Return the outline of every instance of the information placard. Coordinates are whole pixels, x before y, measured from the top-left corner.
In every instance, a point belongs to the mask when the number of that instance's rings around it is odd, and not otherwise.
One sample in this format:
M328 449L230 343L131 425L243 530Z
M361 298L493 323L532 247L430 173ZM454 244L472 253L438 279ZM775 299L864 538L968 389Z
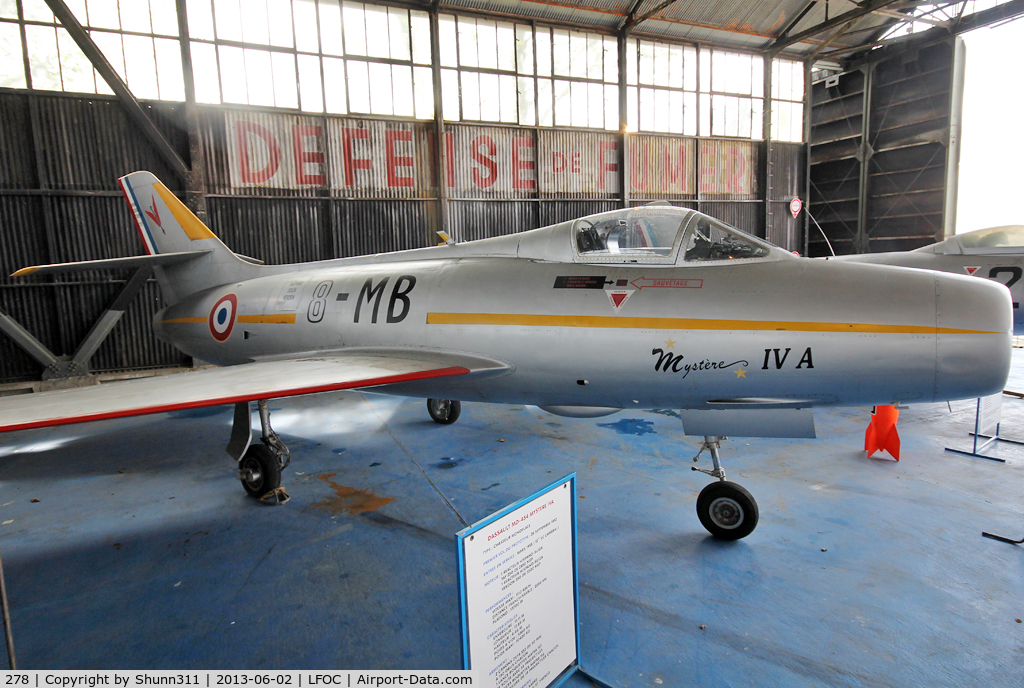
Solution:
M979 432L984 435L995 435L998 426L1001 421L1001 409L1003 392L1001 391L995 394L985 397L980 398L980 407Z
M457 533L462 614L463 668L474 669L483 688L543 688L559 684L579 668L577 579L576 575L575 472L527 498Z

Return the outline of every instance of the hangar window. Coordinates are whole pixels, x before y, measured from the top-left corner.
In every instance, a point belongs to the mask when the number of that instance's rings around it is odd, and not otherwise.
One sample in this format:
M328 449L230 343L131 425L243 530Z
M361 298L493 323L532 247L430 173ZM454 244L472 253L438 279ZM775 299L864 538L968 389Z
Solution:
M631 131L757 139L763 137L764 77L763 57L719 50L629 38L627 42L627 129ZM801 141L802 137L804 80L802 63L779 59L773 61L772 137L784 141Z
M618 130L618 48L616 39L591 33L441 14L439 18L442 76L442 107L445 119L516 123L526 126L567 126Z
M670 262L687 222L693 211L669 206L645 206L640 208L619 210L579 219L574 225L573 234L576 249L581 258L587 261L646 262Z
M703 47L700 51L700 115L699 132L701 136L721 136L762 139L764 82L763 61L760 56L742 54Z
M238 103L301 109L308 112L355 113L433 118L433 92L430 53L429 18L427 12L336 0L268 0L251 4L239 0L187 0L197 101L209 103Z
M67 0L68 6L110 63L136 96L143 99L185 100L175 0L139 0L132 2L113 0ZM19 4L11 0L2 0L0 4L0 86L66 92L112 94L111 90L64 28L60 26L44 0L24 0Z
M627 61L627 118L629 130L696 135L698 118L697 98L698 88L697 51L696 47L673 45L643 40L631 39L626 43L629 53Z
M772 63L772 115L771 138L780 141L799 142L803 140L804 63L789 60L775 59Z

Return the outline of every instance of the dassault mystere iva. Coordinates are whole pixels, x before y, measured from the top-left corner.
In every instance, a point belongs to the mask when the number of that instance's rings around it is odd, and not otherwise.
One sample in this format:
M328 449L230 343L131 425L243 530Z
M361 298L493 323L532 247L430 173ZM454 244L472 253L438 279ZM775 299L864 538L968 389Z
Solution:
M0 430L13 430L204 406L235 404L235 424L227 450L237 459L243 488L258 498L276 493L289 452L271 427L266 399L333 390L374 387L374 391L427 398L428 411L438 423L454 422L464 400L537 405L555 414L593 417L625 409L679 408L686 434L702 436L714 468L701 470L717 478L696 500L699 519L716 538L735 539L751 533L758 520L757 502L741 487L727 480L718 456L722 436L814 436L812 407L927 402L977 397L999 391L1008 375L1013 312L1005 286L963 276L880 266L802 259L693 210L660 205L612 211L513 235L452 245L305 264L266 266L234 254L149 172L135 172L120 180L149 256L26 268L16 276L134 265L152 266L167 306L154 317L156 335L192 356L224 366L192 373L39 394L0 402ZM252 442L250 402L258 401L263 443Z

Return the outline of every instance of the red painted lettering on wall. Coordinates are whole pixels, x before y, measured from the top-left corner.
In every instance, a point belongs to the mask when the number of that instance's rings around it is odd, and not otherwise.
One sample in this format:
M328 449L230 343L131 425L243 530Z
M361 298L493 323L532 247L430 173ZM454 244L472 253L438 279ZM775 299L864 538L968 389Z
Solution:
M566 158L564 154L558 152L554 152L552 162L552 172L560 172L565 171L566 167Z
M716 175L715 152L713 146L701 146L700 151L700 160L701 162L699 170L700 190L703 193L714 193L716 190Z
M732 146L727 149L727 191L730 193L742 193L746 192L742 179L746 168L746 162L738 147Z
M398 175L398 168L412 168L414 164L414 157L397 155L395 151L395 145L397 141L403 141L412 142L412 132L405 130L387 130L385 134L386 154L386 167L387 183L389 187L414 187L414 180L412 176Z
M520 159L520 153L521 149L535 149L535 144L533 139L529 137L513 137L512 155L513 169L513 188L520 189L532 189L536 187L536 181L532 173L529 178L524 178L520 176L520 170L535 170L535 163L533 159Z
M598 146L599 152L599 189L606 189L606 172L618 172L618 166L617 162L608 162L607 157L607 151L615 152L618 148L617 141L601 141Z
M239 169L242 183L261 183L270 179L277 171L280 165L281 156L280 149L272 133L260 125L251 122L239 121L235 123L236 140L239 158ZM252 170L250 164L250 157L249 134L253 134L262 139L267 149L268 161L264 169L257 171Z
M575 174L580 174L580 164L581 154L578 152L573 152L570 156L570 171Z
M488 135L480 135L475 138L471 145L471 157L480 165L472 170L472 177L474 184L480 188L487 188L494 184L497 179L497 164L494 158L496 154L496 144ZM481 167L489 172L486 176L481 175ZM481 153L481 148L486 148L486 155Z
M642 191L646 190L648 183L648 162L647 147L644 141L640 140L635 143L632 147L632 152L630 169L631 183L633 190Z
M306 163L314 163L318 165L318 169L323 170L324 156L323 152L318 150L310 150L305 148L305 137L313 137L319 140L323 137L322 127L313 125L293 125L293 148L295 160L296 180L299 185L326 185L326 178L325 174L306 174Z
M680 144L678 150L678 156L674 165L672 161L671 151L668 145L663 146L663 163L662 161L664 175L663 184L664 190L669 190L681 192L686 189L686 179L687 161L685 144Z
M354 183L354 170L360 169L371 170L371 159L355 158L353 154L353 140L370 138L370 132L368 129L356 128L342 128L342 148L344 161L345 186L352 186Z

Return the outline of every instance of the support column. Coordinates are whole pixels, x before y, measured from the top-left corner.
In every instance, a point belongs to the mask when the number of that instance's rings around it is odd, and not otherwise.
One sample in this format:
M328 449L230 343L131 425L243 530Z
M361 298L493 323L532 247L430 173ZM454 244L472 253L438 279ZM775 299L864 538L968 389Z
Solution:
M956 35L953 39L954 54L953 58L949 110L949 136L946 154L946 174L942 236L936 236L936 241L941 241L956 234L956 223L958 192L958 180L961 138L965 71L965 44L962 37Z
M620 186L621 204L624 209L630 206L630 196L629 141L627 132L628 120L627 77L627 30L619 32L618 42L619 126L619 137L618 164L620 175Z
M812 121L812 79L813 61L808 60L804 62L804 95L803 122L804 155L805 163L805 182L803 223L803 256L809 256L810 216L811 194L811 143Z
M858 200L858 217L857 232L854 243L854 252L860 254L870 252L870 240L868 234L868 206L870 179L870 163L873 153L873 149L870 142L871 124L870 110L874 63L869 63L861 68L864 75L862 102L862 115L861 140L857 155L860 165Z
M772 80L773 72L772 68L773 60L771 54L765 53L763 57L763 100L762 129L764 160L760 165L763 183L765 239L773 240L772 234L773 222L774 173L772 159L773 149L773 142L771 137L772 117ZM792 248L787 245L787 249Z
M190 46L187 13L187 0L176 0L179 37L185 94L185 121L189 144L190 169L185 179L185 204L201 221L207 224L207 210L205 190L205 162L201 142L198 113L196 106L193 67Z
M439 13L439 0L435 0L430 7L430 26L435 134L436 145L433 163L436 171L438 208L437 215L437 230L450 236L448 225L447 177L447 168L450 163L447 159L447 149L442 104L442 89L440 59Z

